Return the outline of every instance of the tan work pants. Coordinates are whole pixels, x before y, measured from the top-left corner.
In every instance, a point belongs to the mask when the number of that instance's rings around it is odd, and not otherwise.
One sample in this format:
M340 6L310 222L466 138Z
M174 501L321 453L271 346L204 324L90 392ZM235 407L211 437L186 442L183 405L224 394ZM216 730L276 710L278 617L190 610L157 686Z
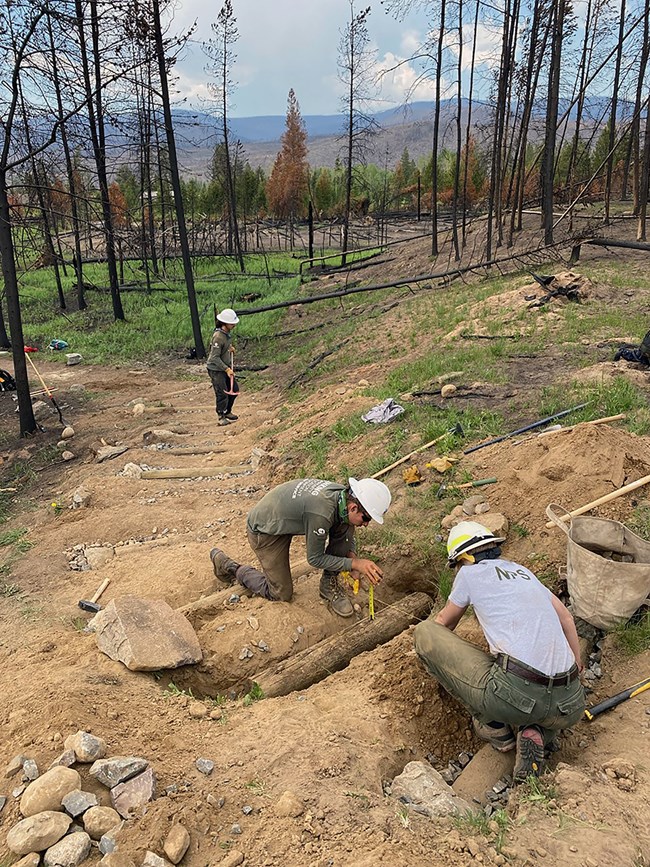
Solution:
M275 536L254 532L247 528L247 535L250 546L259 559L263 572L252 566L242 564L237 570L236 575L237 581L256 594L270 600L283 601L290 601L293 594L293 585L290 567L289 554L292 536L288 535ZM347 556L354 547L354 526L344 523L331 528L326 549L327 554L338 556Z

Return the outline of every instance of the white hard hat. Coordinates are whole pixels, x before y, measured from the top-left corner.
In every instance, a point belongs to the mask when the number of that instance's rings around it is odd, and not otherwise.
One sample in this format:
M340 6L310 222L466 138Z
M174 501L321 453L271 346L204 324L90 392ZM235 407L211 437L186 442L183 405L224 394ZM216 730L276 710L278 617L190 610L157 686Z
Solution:
M377 480L368 478L359 480L350 477L348 481L351 492L354 497L373 520L380 524L384 522L383 516L387 511L391 503L391 495L389 489L384 483Z
M450 530L447 542L447 548L449 561L452 565L462 553L467 553L481 547L486 547L491 544L495 545L504 541L504 537L495 537L493 533L485 527L477 522L471 521L462 521Z
M235 325L239 323L239 318L236 314L234 310L230 308L224 308L221 312L217 314L217 321L227 324Z

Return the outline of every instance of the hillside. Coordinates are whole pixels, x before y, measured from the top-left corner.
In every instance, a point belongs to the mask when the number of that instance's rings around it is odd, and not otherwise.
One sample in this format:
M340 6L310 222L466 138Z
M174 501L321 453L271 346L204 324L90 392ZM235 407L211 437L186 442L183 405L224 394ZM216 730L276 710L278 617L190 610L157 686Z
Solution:
M438 608L449 586L441 522L467 495L452 485L494 476L496 482L482 490L491 512L507 519L507 555L525 564L565 597L566 539L560 531L544 527L548 502L572 509L650 473L650 382L647 370L611 358L618 342L637 342L646 330L650 306L646 253L585 247L575 271L581 277L579 299L548 298L527 272L425 284L288 309L275 336L238 342L238 366L268 365L259 378L243 372L236 424L216 427L212 393L202 365L186 360L103 367L37 359L75 433L65 444L74 457L62 460L57 416L44 417L45 434L18 442L11 394L0 393L3 485L6 523L0 593L0 681L1 769L16 757L33 758L41 775L62 753L67 737L81 729L105 740L109 755L144 757L156 777L156 798L134 812L113 835L118 850L103 867L165 867L175 856L169 833L182 824L190 836L181 867L268 867L486 864L639 867L650 862L650 771L647 766L649 692L567 732L540 783L511 787L512 754L500 755L476 741L467 712L429 677L413 652L411 626L335 673L326 665L313 684L273 698L244 689L284 665L299 671L307 650L326 638L342 644L368 624L368 594L360 590L356 618L343 623L318 598L318 575L305 566L302 539L294 542L295 596L291 603L273 603L216 585L208 555L214 545L247 562L246 513L279 480L305 475L337 479L373 473L440 434L439 444L414 458L423 479L417 487L406 486L400 468L385 476L394 500L384 526L360 531L362 549L386 571L375 598L378 619L421 592ZM77 601L89 598L106 577L111 581L100 603L133 596L162 600L188 616L200 643L203 661L173 670L133 672L100 652ZM642 653L631 654L620 634L585 634L583 645L594 703L648 676L647 625ZM431 819L393 794L394 779L414 760L444 772L459 764L454 788L475 810L469 817ZM361 273L366 284L431 272L428 240L420 238L401 247L391 262L376 261ZM610 423L509 439L463 456L464 449L559 411L584 403L563 425L626 414ZM13 776L0 777L0 864L15 862L4 841L20 816L22 762ZM595 511L648 534L650 506L646 487ZM388 425L366 425L359 416L390 395L406 410ZM82 788L108 807L111 793L76 762ZM302 289L311 295L331 289L340 277L327 272ZM445 475L426 465L437 453L459 460ZM460 627L464 636L482 642L478 624L469 614ZM564 273L566 262L538 262L538 273ZM141 471L178 469L178 478L146 478ZM106 444L126 451L98 463ZM438 393L446 382L457 386L449 398ZM96 840L87 863L100 861ZM443 435L459 421L463 435ZM625 222L610 230L626 236Z

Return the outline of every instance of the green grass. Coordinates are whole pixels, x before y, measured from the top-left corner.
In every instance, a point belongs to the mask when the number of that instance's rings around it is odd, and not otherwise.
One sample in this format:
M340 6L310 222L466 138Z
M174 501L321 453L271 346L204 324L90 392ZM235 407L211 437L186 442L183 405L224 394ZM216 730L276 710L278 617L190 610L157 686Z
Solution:
M20 528L13 530L8 530L0 533L0 547L13 547L15 552L19 554L25 553L34 545L30 541L24 538L27 532L26 528Z
M457 829L465 834L474 834L478 833L492 840L495 849L500 852L510 825L510 819L505 809L498 809L488 818L481 810L469 811L463 815L455 818L454 823Z
M249 692L244 696L243 701L243 706L248 707L255 702L260 700L264 698L264 693L262 689L257 682L253 682L252 686Z
M650 649L650 612L646 611L637 622L630 621L618 627L615 633L617 645L622 649L625 654L630 656L638 654Z

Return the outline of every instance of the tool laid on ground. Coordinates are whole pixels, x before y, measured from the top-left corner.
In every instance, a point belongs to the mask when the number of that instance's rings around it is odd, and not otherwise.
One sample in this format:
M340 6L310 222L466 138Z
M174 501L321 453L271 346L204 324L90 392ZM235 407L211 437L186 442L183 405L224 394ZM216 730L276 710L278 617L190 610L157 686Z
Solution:
M627 418L625 413L620 413L615 415L600 418L584 422L580 422L566 427L558 424L538 434L533 434L529 437L526 437L514 443L514 445L519 445L532 439L544 437L553 434L575 430L579 426L596 426Z
M110 583L110 579L106 578L102 583L90 600L79 600L78 605L81 609L92 613L96 613L100 611L101 607L97 602Z
M590 404L587 402L544 418L540 420L483 443L477 445L464 450L463 454L468 454L488 446L493 445L520 434L545 425L552 421L584 408Z
M572 518L583 514L590 511L597 506L605 504L643 486L650 484L650 475L641 478L595 500L567 513L560 518L560 521L568 521ZM556 526L555 522L550 521L545 524L548 529Z
M496 483L497 479L494 477L483 479L457 485L450 483L442 483L436 491L436 498L440 499L448 489L457 490L483 486Z
M589 721L593 720L596 716L616 706L630 698L634 697L647 690L650 689L650 677L615 695L608 698L596 705L588 709L585 709L585 716Z
M230 368L232 372L230 376L230 390L225 390L224 394L231 395L235 395L239 393L234 389L234 352L231 351L230 355L231 357L231 361Z
M63 418L61 410L51 391L48 387L33 361L29 353L26 350L25 357L32 367L43 387L45 393L53 405L58 415L60 423L64 426L67 425Z
M412 458L416 454L429 448L446 437L447 435L452 434L459 436L464 436L464 432L460 423L456 423L455 425L443 434L410 452L410 453L374 474L369 478L376 479L398 466Z

